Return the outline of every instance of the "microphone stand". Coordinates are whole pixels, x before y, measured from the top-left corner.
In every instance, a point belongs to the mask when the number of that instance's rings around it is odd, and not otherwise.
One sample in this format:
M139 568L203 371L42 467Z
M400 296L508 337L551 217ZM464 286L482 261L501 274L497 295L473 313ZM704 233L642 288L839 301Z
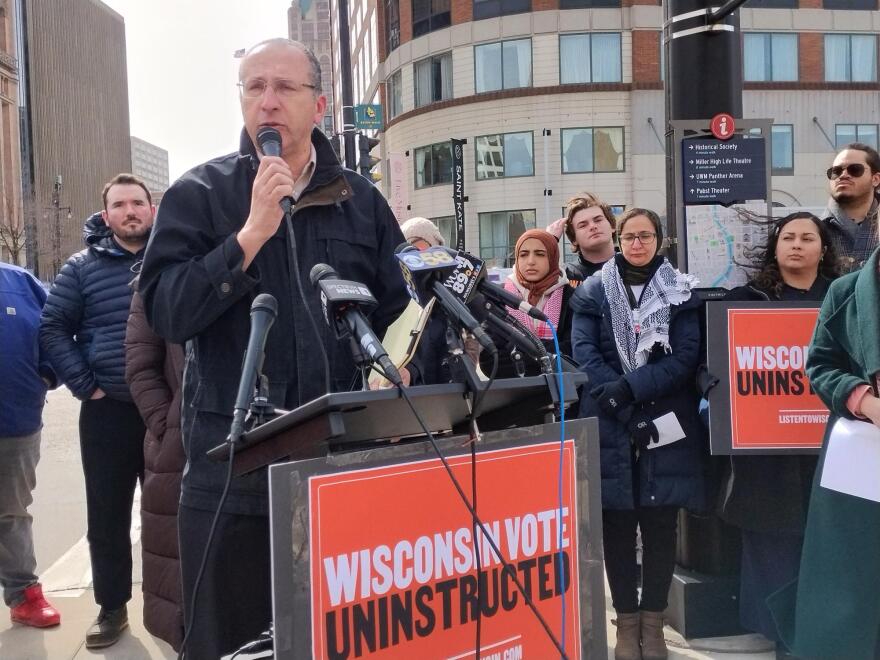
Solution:
M355 364L361 375L362 391L369 391L369 386L368 377L372 362L369 357L364 351L353 335L350 334L348 338L349 340L349 347Z

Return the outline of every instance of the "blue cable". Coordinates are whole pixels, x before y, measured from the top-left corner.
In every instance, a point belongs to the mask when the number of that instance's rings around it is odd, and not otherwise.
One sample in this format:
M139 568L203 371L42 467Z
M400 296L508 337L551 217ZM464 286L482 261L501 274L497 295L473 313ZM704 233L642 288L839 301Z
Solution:
M556 355L557 378L559 387L560 407L560 448L558 474L558 544L559 564L557 578L562 589L561 616L561 629L560 642L564 654L565 646L566 600L564 585L564 553L562 547L563 494L563 479L565 432L565 409L564 380L562 376L562 366L561 353L556 328L548 319L547 324L552 333Z

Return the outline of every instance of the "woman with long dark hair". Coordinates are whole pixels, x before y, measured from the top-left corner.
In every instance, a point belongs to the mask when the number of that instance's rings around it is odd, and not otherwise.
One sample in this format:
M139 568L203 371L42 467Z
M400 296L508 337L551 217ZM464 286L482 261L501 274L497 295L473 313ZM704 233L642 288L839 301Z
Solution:
M693 383L700 357L699 300L691 293L696 279L676 271L658 251L662 243L662 227L656 212L634 207L618 219L618 236L621 252L603 266L600 275L587 278L573 296L572 346L574 360L590 379L590 388L581 395L579 416L599 418L605 563L617 624L616 660L663 660L668 656L663 633L663 618L675 562L677 516L680 507L700 508L704 505L701 451L705 437L697 412L697 397ZM683 433L665 438L671 443L660 445L655 419L673 413ZM638 593L637 529L641 530L643 547L641 600Z
M817 460L815 455L732 456L721 490L720 514L723 519L741 529L742 543L739 610L741 626L780 643L776 627L766 603L766 598L797 576L810 493ZM833 242L824 223L810 213L800 212L788 215L771 225L766 243L752 251L753 263L748 266L754 273L748 284L732 290L724 299L736 301L821 301L838 272L838 259ZM780 656L787 650L779 648Z

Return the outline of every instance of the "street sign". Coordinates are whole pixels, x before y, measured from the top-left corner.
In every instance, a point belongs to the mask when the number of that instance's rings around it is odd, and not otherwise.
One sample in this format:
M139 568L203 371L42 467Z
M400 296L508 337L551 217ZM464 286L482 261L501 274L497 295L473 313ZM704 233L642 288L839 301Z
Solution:
M362 104L354 106L355 120L355 128L360 129L382 130L383 126L382 106L378 104Z
M727 205L737 202L767 199L767 183L765 139L759 136L737 135L726 141L709 138L696 138L682 140L683 197L685 205L702 204L718 204Z
M710 130L715 137L720 140L728 140L735 134L735 120L730 114L724 113L719 113L713 117L710 123Z

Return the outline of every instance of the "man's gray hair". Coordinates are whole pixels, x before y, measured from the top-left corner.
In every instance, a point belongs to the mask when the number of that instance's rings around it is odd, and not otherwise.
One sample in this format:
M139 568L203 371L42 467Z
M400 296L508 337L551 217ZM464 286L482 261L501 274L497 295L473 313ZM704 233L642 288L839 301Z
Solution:
M286 46L295 48L304 54L309 63L309 82L314 88L313 93L317 96L322 95L322 75L320 62L311 50L301 42L280 37L278 38L273 38L262 41L249 48L242 59L242 63L254 51L260 48L275 46Z

